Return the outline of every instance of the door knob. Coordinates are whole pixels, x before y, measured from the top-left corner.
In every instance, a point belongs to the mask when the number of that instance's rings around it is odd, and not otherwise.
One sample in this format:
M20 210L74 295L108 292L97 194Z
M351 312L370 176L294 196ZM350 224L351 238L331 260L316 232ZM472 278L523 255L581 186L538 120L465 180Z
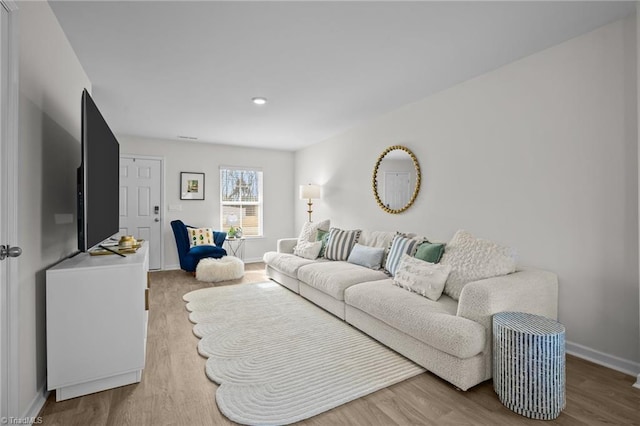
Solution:
M8 257L17 257L21 255L23 250L19 247L11 247L7 245L0 245L0 260L3 260Z

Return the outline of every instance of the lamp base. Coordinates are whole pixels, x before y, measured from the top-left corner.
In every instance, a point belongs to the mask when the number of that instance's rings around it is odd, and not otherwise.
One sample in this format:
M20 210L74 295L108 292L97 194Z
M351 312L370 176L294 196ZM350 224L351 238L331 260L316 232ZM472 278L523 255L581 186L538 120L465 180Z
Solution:
M307 205L308 203L308 210L307 210L309 217L309 222L312 222L311 213L312 215L312 204L311 199L309 199Z

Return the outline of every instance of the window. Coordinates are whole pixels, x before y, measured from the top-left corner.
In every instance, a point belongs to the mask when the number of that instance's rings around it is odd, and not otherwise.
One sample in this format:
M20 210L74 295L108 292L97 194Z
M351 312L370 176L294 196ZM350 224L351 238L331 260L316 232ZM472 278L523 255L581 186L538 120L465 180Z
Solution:
M243 236L248 237L262 236L263 208L262 179L262 170L226 167L220 169L221 218L221 229L226 232L233 226L242 228Z

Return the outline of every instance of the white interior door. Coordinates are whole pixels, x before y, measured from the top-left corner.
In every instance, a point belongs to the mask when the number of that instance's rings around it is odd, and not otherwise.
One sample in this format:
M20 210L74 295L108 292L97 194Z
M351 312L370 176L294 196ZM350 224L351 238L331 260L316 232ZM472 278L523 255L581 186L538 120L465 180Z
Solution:
M396 210L406 206L410 198L410 177L408 172L385 172L384 195L384 201L386 206L391 209Z
M17 8L16 3L0 0L0 417L4 419L18 416L18 394L14 391L17 386L18 360L18 322L17 261L11 258L17 256L21 250L11 246L18 243L17 220L18 193L17 188L18 176L17 153L17 104L18 100L17 73L17 38L15 22L17 18L14 12Z
M136 156L121 156L120 163L120 235L132 235L137 239L143 239L149 243L149 269L162 269L162 210L162 159Z

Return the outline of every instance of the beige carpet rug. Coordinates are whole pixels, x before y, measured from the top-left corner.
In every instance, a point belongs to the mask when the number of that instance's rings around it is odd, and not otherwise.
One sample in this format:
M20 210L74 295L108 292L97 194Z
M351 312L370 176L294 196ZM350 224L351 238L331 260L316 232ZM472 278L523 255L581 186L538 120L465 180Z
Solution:
M241 424L277 425L288 424L305 419L424 372L420 367L318 307L277 284L267 283L234 285L196 290L184 296L196 336L201 338L197 348L200 354L207 357L206 374L213 381L219 384L216 394L216 402L221 412L230 419Z

